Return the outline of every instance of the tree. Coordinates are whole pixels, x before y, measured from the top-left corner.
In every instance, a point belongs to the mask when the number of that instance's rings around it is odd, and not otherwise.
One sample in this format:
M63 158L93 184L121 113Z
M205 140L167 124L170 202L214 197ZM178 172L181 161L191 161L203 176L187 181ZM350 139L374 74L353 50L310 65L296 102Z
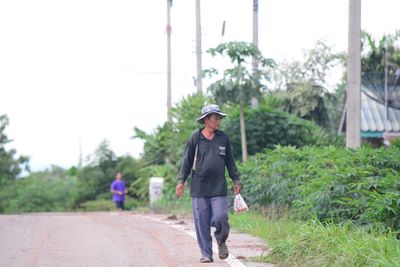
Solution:
M211 84L208 89L219 104L230 103L239 106L240 112L240 126L242 150L242 160L247 161L247 149L246 128L244 114L244 109L250 102L252 98L260 98L262 90L266 87L261 83L269 78L268 74L265 70L259 69L255 71L251 70L251 60L253 59L258 61L262 67L271 67L275 64L273 60L264 58L256 46L250 43L242 42L230 42L221 44L214 48L207 50L212 56L220 55L229 57L229 58L234 67L226 69L223 73L222 78ZM204 71L212 76L219 73L214 69Z
M316 123L320 126L328 130L334 130L336 125L333 122L330 113L337 114L335 109L333 113L328 109L335 106L334 104L338 102L334 94L330 93L324 88L320 86L312 84L308 82L288 85L287 93L284 97L283 106L283 110L295 115L300 118L312 121Z
M73 203L75 207L87 201L93 200L101 198L105 198L105 196L109 196L109 191L110 185L117 171L121 171L116 169L117 163L117 158L115 154L111 149L107 140L103 140L95 150L93 155L89 156L90 161L88 165L78 170L77 175L78 181Z
M361 59L362 65L362 84L368 91L369 96L374 98L381 103L385 103L387 101L388 106L399 109L400 107L399 92L396 92L396 87L399 83L400 79L400 31L399 29L395 34L386 34L377 40L373 39L371 35L365 32L362 33L362 55ZM383 90L385 87L387 91Z
M345 58L342 54L334 53L329 45L328 45L322 40L318 40L313 48L304 52L304 60L300 61L296 60L289 62L285 60L279 63L278 67L274 69L273 77L271 86L278 90L286 90L287 85L308 82L314 85L317 85L325 88L328 87L327 78L329 71L340 63L342 63Z
M12 149L8 151L6 150L5 145L12 142L5 133L5 129L9 124L9 120L7 115L1 115L0 118L0 182L5 181L11 181L16 179L23 169L24 170L29 171L29 158L25 156L21 156L17 157L16 154L17 153L15 149Z
M60 167L52 165L51 167L43 171L29 173L29 176L17 180L13 183L8 185L6 190L0 191L0 212L10 213L31 212L36 212L69 211L72 207L71 202L77 181L75 177L68 176L67 172Z
M313 123L309 121L300 119L295 116L282 111L274 110L269 107L265 106L265 103L261 102L258 109L246 109L246 121L249 122L247 129L249 138L248 147L248 151L249 155L254 155L262 152L266 149L272 149L277 145L290 145L298 147L313 144L314 134L318 127ZM237 109L230 112L230 116L226 118L223 127L224 131L228 132L230 137L233 152L236 159L240 156L241 149L240 144L240 130L238 126L239 116Z
M161 126L157 127L154 134L149 134L142 130L137 127L133 128L135 133L133 138L137 138L141 139L145 141L144 145L142 158L144 165L161 165L170 162L174 161L173 156L176 143L174 142L176 134L176 131L173 127L171 122L166 122Z
M362 46L362 73L384 73L385 69L385 53L389 54L388 55L388 61L393 65L397 66L397 68L388 68L389 75L394 75L397 69L400 65L400 51L399 47L396 47L396 42L400 41L400 29L394 34L387 34L383 35L380 39L374 40L370 34L366 32L362 32L361 44Z
M94 151L94 156L91 163L93 165L97 165L101 170L106 177L109 176L113 176L114 174L114 170L116 166L117 158L115 154L111 149L108 141L107 140L103 140L99 145L95 152Z
M210 99L202 94L193 94L183 99L180 103L173 107L171 113L173 121L164 123L163 125L156 128L154 133L150 134L136 127L134 128L135 133L133 137L141 139L145 142L144 145L142 159L146 166L154 164L156 165L171 164L178 170L181 157L187 140L192 133L199 126L196 120L202 107Z
M281 105L281 109L297 116L301 118L313 121L333 134L336 128L336 120L338 112L337 108L338 104L338 100L334 94L328 91L329 85L326 78L330 70L341 63L341 55L333 53L330 47L320 39L313 49L305 52L305 57L304 61L298 61L288 62L284 61L279 64L279 68L274 69L273 83L270 87L275 86L275 94L282 99Z

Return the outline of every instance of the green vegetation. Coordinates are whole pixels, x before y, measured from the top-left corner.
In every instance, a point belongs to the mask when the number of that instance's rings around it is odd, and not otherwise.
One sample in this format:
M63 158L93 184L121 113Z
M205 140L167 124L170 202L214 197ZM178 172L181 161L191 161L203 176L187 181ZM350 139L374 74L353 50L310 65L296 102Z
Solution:
M87 165L83 167L73 167L69 170L65 170L59 167L54 166L44 171L31 173L26 177L22 178L6 179L0 180L2 186L0 189L0 213L48 212L72 211L77 210L81 211L110 210L114 210L114 205L112 201L112 196L109 190L111 182L113 181L116 172L123 172L125 179L129 185L141 176L141 169L138 161L129 156L116 157L113 152L109 149L107 141L103 141L95 151ZM129 209L142 205L144 201L138 197L137 191L129 190L128 198L125 204L126 208Z
M271 59L267 59L263 57L261 52L253 43L239 42L220 43L216 48L209 49L208 52L213 56L219 55L229 57L230 61L233 65L231 68L228 68L223 71L222 78L212 83L208 89L212 94L217 102L222 105L226 103L236 105L239 107L241 145L242 157L243 162L247 160L247 147L246 126L244 113L244 109L253 98L259 99L263 89L265 89L264 81L269 79L270 77L265 70L275 66L275 62ZM256 60L263 68L263 70L257 69L250 70L249 64L251 60Z
M333 147L319 147L309 146L298 149L291 147L278 146L273 150L267 150L247 162L240 165L240 169L244 186L243 193L253 207L273 209L278 214L289 209L294 217L302 219L307 219L311 218L325 222L341 223L350 220L361 226L380 226L400 231L400 163L399 158L400 150L396 147L376 149L365 147L355 150Z
M395 233L390 232L382 233L378 229L366 231L366 230L355 226L349 222L342 225L330 224L322 224L317 221L298 221L285 218L278 219L274 217L268 217L258 213L251 212L243 214L230 216L230 221L233 227L239 230L265 239L268 246L272 251L255 259L261 262L275 263L279 266L396 266L400 261L400 243L396 238Z
M400 30L398 30L393 34L384 34L380 39L376 40L367 32L362 32L362 39L361 37L362 45L362 71L365 73L378 73L383 74L385 67L385 55L386 51L388 52L387 56L388 56L387 60L393 64L390 64L388 69L389 75L394 75L397 69L392 67L398 67L400 64L400 51L397 46L400 39Z
M260 51L251 45L240 41L220 45L209 51L212 55L227 55L233 64L233 68L224 70L222 79L212 82L207 95L198 94L188 96L180 101L172 110L172 121L156 127L153 133L147 133L135 127L133 137L144 141L144 152L138 160L129 156L116 156L105 139L82 166L74 166L67 170L54 166L45 171L30 173L27 177L21 178L21 172L29 170L29 159L23 155L18 157L15 150L6 148L11 141L4 132L9 123L7 115L0 116L0 213L68 211L108 211L114 209L109 188L116 172L122 172L129 187L126 209L140 209L148 205L149 177L157 176L165 178L164 198L151 206L152 210L163 210L186 215L190 212L190 198L187 191L182 199L177 199L174 193L182 157L187 139L199 126L195 121L203 104L219 102L222 110L230 114L221 126L230 138L236 159L244 159L238 165L243 185L243 196L253 212L230 216L233 227L265 239L272 250L268 255L264 255L257 260L276 263L282 266L396 266L400 260L399 232L400 228L400 140L393 141L390 147L376 149L366 145L356 150L345 149L343 138L335 135L345 86L343 80L332 88L326 82L328 71L343 59L343 55L332 53L328 45L318 42L315 48L306 53L304 62L283 62L276 64L271 60L262 59ZM390 62L399 63L399 51L394 44L398 41L399 33L382 37L377 45L369 35L363 35L363 72L383 72L384 48L387 44ZM262 63L256 72L252 71L248 60L255 55ZM259 100L259 108L250 108L249 101L254 97ZM214 69L208 73L216 74Z
M179 198L178 199L175 195L175 191L169 191L164 193L163 198L159 200L152 204L151 209L155 211L163 212L167 212L173 214L183 216L181 217L191 216L192 212L192 202L187 189L183 197Z
M0 202L2 203L3 211L1 212L8 213L35 212L54 211L67 211L71 209L73 193L77 183L76 177L68 177L63 174L60 176L60 170L53 167L52 171L41 172L32 174L27 178L19 179L13 182L8 182L0 192Z
M245 114L247 122L248 150L248 154L251 155L262 152L267 148L272 150L277 144L285 146L289 145L299 147L315 144L321 145L332 144L339 146L344 146L344 139L341 137L335 137L331 135L311 121L305 120L276 109L269 108L262 101L258 109L246 109ZM239 115L237 109L232 109L229 115L225 120L223 124L223 130L229 134L235 158L240 160L241 151L241 147L239 123Z
M85 202L81 204L77 211L114 211L115 209L115 204L110 200L110 196L106 199L101 199L90 201ZM136 200L128 196L125 200L124 204L124 208L127 210L133 210L143 204L141 203L140 203Z
M298 61L288 62L284 61L279 64L279 68L274 69L272 77L273 84L270 85L273 89L270 94L278 98L280 103L276 108L297 116L300 118L312 121L323 128L330 133L335 133L337 125L337 121L342 107L342 96L338 97L328 89L340 89L341 84L335 85L339 88L330 88L326 78L330 70L341 63L343 56L333 53L329 45L320 40L316 44L314 48L305 52L303 61Z
M6 150L5 146L13 141L7 137L5 130L9 123L9 119L7 115L0 115L0 186L4 182L12 181L12 180L16 179L19 174L24 170L29 170L29 158L24 156L17 157L15 149Z

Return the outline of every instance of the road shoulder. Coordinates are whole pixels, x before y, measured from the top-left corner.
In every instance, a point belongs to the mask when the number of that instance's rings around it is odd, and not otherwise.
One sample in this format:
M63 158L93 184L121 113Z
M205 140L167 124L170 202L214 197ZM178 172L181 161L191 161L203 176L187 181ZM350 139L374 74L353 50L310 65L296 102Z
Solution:
M227 262L232 266L247 266L251 267L266 266L274 266L273 264L263 263L259 263L255 261L255 258L267 254L270 250L266 244L266 242L260 238L252 236L248 234L240 232L234 229L232 229L227 243L230 253L234 256L229 258ZM170 226L171 227L184 232L196 239L193 220L191 216L183 216L171 214L159 213L146 213L145 215ZM215 249L217 244L212 244ZM214 252L217 253L216 248Z

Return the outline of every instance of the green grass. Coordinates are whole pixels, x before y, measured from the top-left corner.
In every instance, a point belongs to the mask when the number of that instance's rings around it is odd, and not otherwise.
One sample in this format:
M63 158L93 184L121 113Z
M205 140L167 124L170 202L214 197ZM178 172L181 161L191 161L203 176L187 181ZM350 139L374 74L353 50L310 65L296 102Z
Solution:
M242 214L230 214L229 218L231 226L235 229L264 239L268 247L272 249L270 254L253 259L260 262L273 263L279 266L352 266L374 266L391 267L400 266L400 241L395 238L396 234L391 232L383 233L377 229L365 229L350 223L342 225L332 224L323 224L317 221L311 221L307 222L274 216L266 216L257 212L249 212ZM154 208L167 212L179 215L191 215L191 198L186 194L183 198L179 199L170 196L166 196L154 204Z
M111 200L113 199L96 199L98 200L89 201L82 203L80 208L75 210L80 211L114 211L116 210L115 203ZM125 210L132 210L140 206L142 204L135 199L128 197L125 200L124 206Z
M188 192L185 192L184 196L180 198L176 198L175 193L165 194L164 194L163 198L154 202L153 204L149 206L150 210L157 212L166 212L171 213L177 215L186 216L190 216L192 213L191 199Z
M302 222L289 219L272 219L255 212L248 212L248 213L230 216L231 225L236 229L250 234L265 239L267 244L272 250L270 254L265 256L259 257L258 261L274 263L280 266L400 266L400 241L395 239L395 233L378 233L378 231L367 231L361 227L356 227L350 223L342 226L332 224L324 225L318 222Z

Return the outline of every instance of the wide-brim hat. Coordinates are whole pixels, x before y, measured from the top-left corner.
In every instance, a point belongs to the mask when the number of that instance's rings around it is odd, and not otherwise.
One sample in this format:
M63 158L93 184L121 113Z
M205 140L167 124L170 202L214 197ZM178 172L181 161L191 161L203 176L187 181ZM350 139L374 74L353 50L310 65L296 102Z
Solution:
M196 120L197 122L202 124L204 123L203 119L208 115L214 113L219 115L223 117L225 117L228 115L225 113L221 112L218 105L213 104L209 104L204 106L201 111L201 116Z

